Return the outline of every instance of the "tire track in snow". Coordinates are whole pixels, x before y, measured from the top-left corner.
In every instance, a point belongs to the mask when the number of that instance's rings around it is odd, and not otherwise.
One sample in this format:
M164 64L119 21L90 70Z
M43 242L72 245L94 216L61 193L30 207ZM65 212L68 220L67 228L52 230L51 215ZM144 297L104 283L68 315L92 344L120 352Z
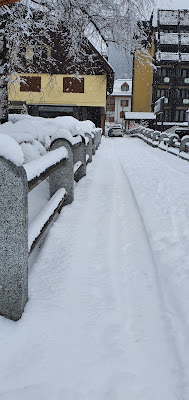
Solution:
M132 174L131 177L130 186L134 196L137 206L139 212L144 226L147 239L153 256L158 289L161 301L161 306L164 311L164 317L166 329L171 341L170 343L175 354L176 359L178 364L178 371L180 386L180 398L184 400L188 400L188 379L185 373L185 366L183 362L185 354L181 352L181 349L177 341L177 337L178 333L173 323L173 319L172 322L169 314L174 313L174 319L180 320L180 329L182 325L183 334L185 340L185 344L184 348L188 347L187 346L188 340L188 335L189 331L187 322L184 317L182 308L180 306L176 298L174 291L169 287L166 290L170 292L171 304L168 305L165 299L165 293L159 273L158 261L156 256L154 255L153 246L151 245L151 241L148 235L148 231L146 228L146 224L139 205L138 200L137 202L138 193L135 186L134 190L131 183L132 179ZM127 167L122 158L120 157L119 146L120 143L115 143L117 144L116 149L118 160L124 173L128 180L128 176L126 175ZM164 193L166 199L170 197L170 189L172 190L170 183L169 187L165 186L165 181L162 176L160 183L162 186ZM161 160L159 160L157 154L156 155L154 165L152 159L150 159L150 172L153 177L153 168L155 168L155 161L157 164L161 164ZM146 155L141 151L139 155L133 145L133 150L136 151L135 157L139 157L137 161L144 157L145 161L147 159ZM167 165L168 170L173 171L173 166ZM125 156L129 155L128 154L128 150L126 146L125 147L126 152ZM183 174L185 172L178 171L179 175ZM166 176L165 171L161 171L163 175ZM175 182L175 192L176 190L176 180ZM134 166L135 159L134 157L133 162ZM167 191L167 196L165 195L165 191ZM170 214L171 219L173 214ZM163 162L166 164L165 159ZM123 156L123 150L121 155Z

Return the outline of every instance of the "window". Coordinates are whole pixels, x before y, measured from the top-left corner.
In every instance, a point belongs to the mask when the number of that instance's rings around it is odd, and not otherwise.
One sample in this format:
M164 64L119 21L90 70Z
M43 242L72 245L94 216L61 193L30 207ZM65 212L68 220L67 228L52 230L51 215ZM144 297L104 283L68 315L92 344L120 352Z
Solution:
M109 122L114 122L114 117L109 117Z
M63 77L63 92L68 93L84 93L84 78L69 77L65 77L64 79Z
M23 92L41 92L41 77L29 76L20 76L20 91Z
M169 122L170 118L170 109L165 109L164 112L164 120L165 122Z
M120 106L123 107L128 107L128 102L129 104L128 100L121 100L120 102Z
M184 122L185 120L185 110L176 110L175 119L176 122Z
M129 86L126 82L122 84L121 89L123 91L128 91L129 90Z
M122 110L120 113L120 118L124 118L124 112Z
M183 33L188 33L189 31L189 26L184 26L186 27L180 27L180 32Z
M157 89L157 98L165 97L168 98L169 96L169 89Z
M188 77L188 70L184 69L178 69L177 72L178 77L183 77L184 78Z
M177 89L177 98L188 99L189 97L189 90L185 89Z
M164 68L160 68L159 70L158 68L158 75L163 77L167 77L171 76L171 69Z
M161 26L161 32L168 33L176 33L177 31L177 26L171 26L165 25L167 26Z

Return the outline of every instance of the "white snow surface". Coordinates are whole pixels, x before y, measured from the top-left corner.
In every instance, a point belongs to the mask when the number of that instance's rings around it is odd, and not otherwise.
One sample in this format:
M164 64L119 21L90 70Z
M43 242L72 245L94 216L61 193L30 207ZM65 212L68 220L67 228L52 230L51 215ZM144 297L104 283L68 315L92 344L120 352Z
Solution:
M46 169L55 164L59 162L64 158L68 158L68 152L65 147L63 147L63 146L59 148L51 151L46 154L45 155L26 164L24 164L24 168L26 172L28 181L30 181L36 177L39 177L41 173L43 173Z
M63 129L59 129L52 135L51 140L51 144L54 140L59 139L65 139L67 140L73 145L82 141L81 137L80 135L73 137L69 130Z
M8 136L4 134L1 134L0 137L0 155L10 161L17 166L21 166L23 164L24 158L23 152L21 148L18 144L13 138Z
M28 239L28 252L29 252L34 241L39 235L42 230L44 226L56 209L61 201L64 197L67 191L63 188L58 190L57 191L50 199L45 205L41 211L29 226Z
M74 165L74 173L81 167L82 163L81 161L77 161Z
M104 139L87 171L87 176L76 185L74 202L63 209L57 221L53 224L34 264L29 271L29 299L21 320L15 323L0 316L0 400L6 400L89 400L189 400L189 388L188 328L189 324L189 254L188 250L189 230L189 188L187 184L189 172L189 163L172 155L149 146L139 139L129 138Z
M32 126L35 135L37 131L38 136L38 140L43 143L55 133L59 129L64 129L70 131L72 135L76 135L83 134L87 132L91 132L95 129L95 125L92 121L88 120L84 121L80 121L71 116L67 116L52 118L33 117L29 115L11 114L13 115L9 115L9 120L14 122L15 127L18 123L18 122L26 124ZM46 144L46 147L48 147L50 143L49 139ZM32 135L32 128L31 133Z

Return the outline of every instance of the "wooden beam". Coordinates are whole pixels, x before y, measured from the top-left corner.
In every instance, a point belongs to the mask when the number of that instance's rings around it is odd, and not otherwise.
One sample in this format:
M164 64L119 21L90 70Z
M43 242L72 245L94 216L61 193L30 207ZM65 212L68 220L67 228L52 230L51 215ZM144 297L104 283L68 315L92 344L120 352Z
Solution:
M0 7L5 5L9 5L18 1L21 1L19 0L0 0Z

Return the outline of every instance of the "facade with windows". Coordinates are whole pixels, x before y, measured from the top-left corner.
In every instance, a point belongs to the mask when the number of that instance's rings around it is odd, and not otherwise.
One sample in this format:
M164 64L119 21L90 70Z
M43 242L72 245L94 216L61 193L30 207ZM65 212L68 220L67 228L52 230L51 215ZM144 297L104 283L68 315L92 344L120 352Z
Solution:
M20 49L20 60L18 69L10 81L9 88L9 100L11 104L11 113L14 113L14 104L26 104L29 115L51 118L59 116L72 116L80 120L90 119L94 122L96 126L103 128L105 120L107 91L112 92L113 88L114 72L107 60L107 53L108 49L107 44L98 31L98 51L86 37L84 42L81 46L78 62L69 56L69 44L65 45L60 39L58 33L53 35L51 46L45 42L41 45L35 45L32 41Z
M186 115L186 111L189 107L189 10L158 10L157 15L150 19L148 26L148 34L145 48L135 55L133 65L133 92L132 111L137 112L153 112L155 103L160 97L165 97L164 112L164 117L165 125L170 126L175 123L179 124L185 122ZM159 114L158 118L162 118ZM162 124L159 121L159 126Z
M107 101L107 105L106 120L111 123L119 123L123 126L125 125L124 120L124 113L127 112L131 111L132 88L132 79L117 79L119 80L115 80L112 94L108 96Z
M163 96L165 97L164 114L164 120L166 123L171 122L185 122L186 118L186 111L189 107L189 10L159 10L158 13L156 34L155 35L155 46L154 63L156 67L153 78L152 109L156 100Z

